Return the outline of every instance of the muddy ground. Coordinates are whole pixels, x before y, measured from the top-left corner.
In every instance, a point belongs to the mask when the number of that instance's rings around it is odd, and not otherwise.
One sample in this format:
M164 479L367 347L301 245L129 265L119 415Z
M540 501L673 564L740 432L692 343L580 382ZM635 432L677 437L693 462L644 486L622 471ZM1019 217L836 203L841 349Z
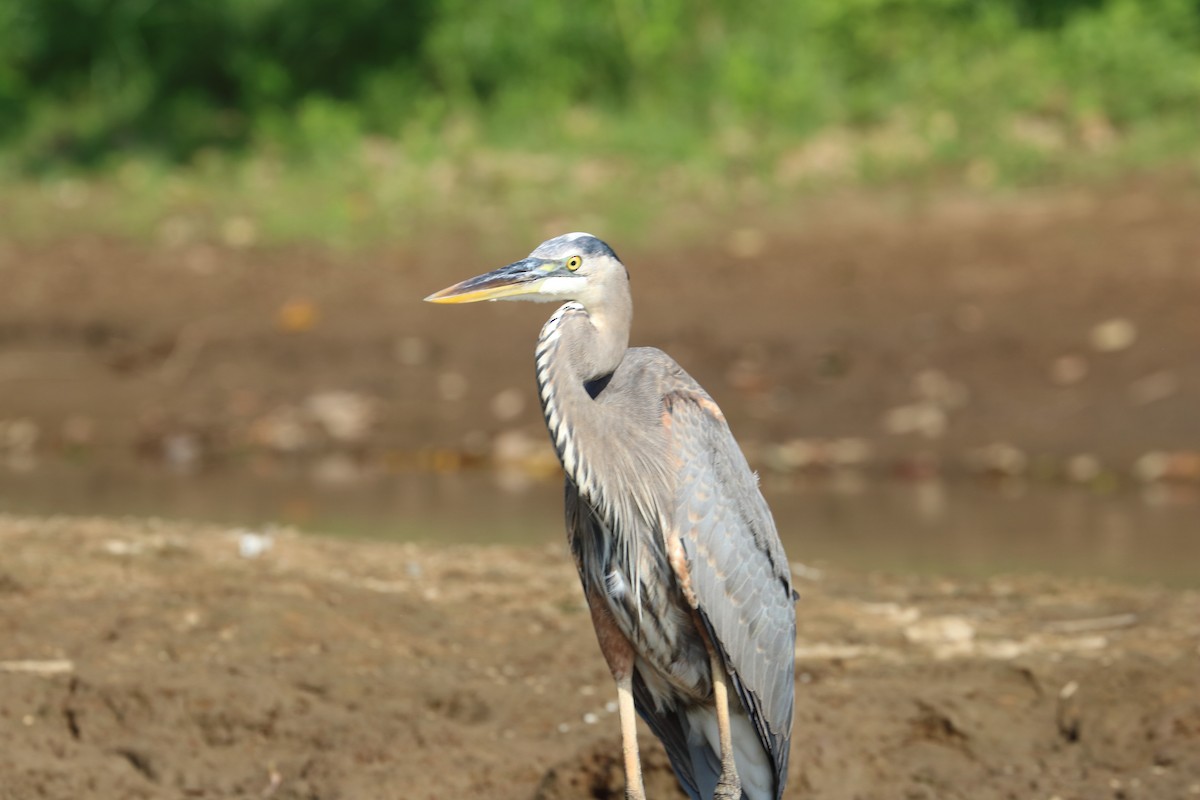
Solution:
M220 528L141 521L0 516L0 800L55 798L621 798L614 696L565 550L353 543L283 534L257 559L240 556L237 536ZM1106 492L1135 472L1192 486L1200 479L1200 312L1200 193L1159 179L1085 191L984 199L828 200L765 219L732 216L670 245L612 243L631 267L637 312L633 342L666 348L712 392L758 468L800 469L822 459L911 476L962 469L1091 482ZM363 469L447 469L512 458L532 471L553 471L533 389L532 342L549 308L512 304L440 309L419 302L430 291L524 255L536 242L437 236L402 249L357 254L187 239L168 226L159 241L134 243L65 234L46 243L0 239L0 469L28 470L62 456L99 470L128 457L187 470L315 461L320 474L350 480ZM1200 796L1200 594L1022 576L976 582L825 571L802 569L797 713L789 797L823 800L997 798L1179 800ZM673 797L673 781L657 744L645 739L651 798Z
M240 554L238 534L222 529L142 520L0 517L0 796L3 800L167 798L503 798L622 798L615 700L565 548L453 548L327 540L281 532L257 558ZM814 571L797 565L800 623L790 797L813 800L898 799L1186 800L1200 795L1200 594L1026 577L970 582ZM679 797L659 746L643 735L651 798Z
M853 452L886 466L917 457L920 468L1039 465L1040 472L1125 473L1148 451L1200 450L1200 361L1195 354L1200 335L1200 192L1162 177L1097 189L979 198L829 199L754 219L733 214L672 243L611 241L630 266L637 310L633 343L663 346L697 377L720 403L757 466L773 465L771 446L795 440L851 439ZM50 243L0 241L0 425L0 446L100 460L129 453L202 465L254 453L310 454L336 448L391 465L429 464L429 452L443 452L442 465L524 451L506 432L546 448L533 387L532 344L549 308L518 303L446 308L420 302L431 291L524 255L537 242L443 235L392 250L353 254L308 247L248 247L176 236L168 223L159 242L133 243L67 235ZM1185 460L1181 471L1200 478L1200 459ZM812 449L784 453L802 462Z

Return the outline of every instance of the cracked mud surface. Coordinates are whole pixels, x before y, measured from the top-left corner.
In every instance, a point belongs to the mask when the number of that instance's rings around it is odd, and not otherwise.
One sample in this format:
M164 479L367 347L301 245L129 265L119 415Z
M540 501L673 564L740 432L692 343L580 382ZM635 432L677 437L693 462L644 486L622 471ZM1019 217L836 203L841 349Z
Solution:
M622 782L613 689L596 647L566 548L438 547L330 540L282 533L259 559L241 558L235 536L220 528L143 521L0 517L0 798L313 798L621 798ZM966 581L825 572L818 580L801 579L797 712L788 797L818 800L1016 798L1189 800L1200 792L1200 593L1033 577ZM651 797L677 797L662 751L648 734L643 738Z

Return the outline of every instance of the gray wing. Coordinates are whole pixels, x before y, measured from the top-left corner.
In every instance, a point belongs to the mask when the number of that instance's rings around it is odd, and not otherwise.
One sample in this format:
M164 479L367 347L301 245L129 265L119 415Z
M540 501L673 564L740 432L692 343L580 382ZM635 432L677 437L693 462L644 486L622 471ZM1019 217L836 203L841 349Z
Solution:
M754 476L715 402L684 372L664 397L664 419L675 454L678 475L673 534L678 535L690 573L680 579L690 584L701 617L724 656L727 670L766 750L772 758L780 788L785 782L794 706L795 613L790 570L771 515Z

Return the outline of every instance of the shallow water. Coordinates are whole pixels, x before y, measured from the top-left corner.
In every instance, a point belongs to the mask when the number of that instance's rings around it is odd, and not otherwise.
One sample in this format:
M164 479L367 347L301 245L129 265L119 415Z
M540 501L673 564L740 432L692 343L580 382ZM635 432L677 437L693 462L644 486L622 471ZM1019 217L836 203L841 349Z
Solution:
M802 481L771 478L764 486L790 559L810 566L955 575L985 575L1016 572L1090 576L1200 587L1200 494L1195 487L1161 487L1100 494L1079 488L939 482ZM285 523L313 533L425 542L534 544L562 542L561 485L555 481L523 481L486 472L444 474L412 473L318 480L298 468L265 475L228 471L182 475L135 467L114 471L59 464L23 472L0 471L0 513L159 517L196 520L254 529Z

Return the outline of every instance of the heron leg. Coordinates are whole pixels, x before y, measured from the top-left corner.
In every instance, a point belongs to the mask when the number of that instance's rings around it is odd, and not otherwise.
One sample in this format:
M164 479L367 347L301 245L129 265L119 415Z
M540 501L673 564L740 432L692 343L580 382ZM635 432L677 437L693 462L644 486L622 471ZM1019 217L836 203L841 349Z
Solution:
M714 793L714 800L741 800L742 794L741 782L737 772L733 749L729 709L728 684L727 674L719 656L711 646L709 652L713 686L714 701L717 715L722 771Z
M623 757L626 780L625 800L646 800L641 769L636 727L637 717L633 694L633 675L635 656L632 645L620 630L602 598L589 593L587 597L599 645L617 685L619 715L621 728Z
M618 705L622 737L622 746L626 779L625 800L645 800L645 793L640 762L636 725L637 718L632 691L632 671L626 675L617 679Z

